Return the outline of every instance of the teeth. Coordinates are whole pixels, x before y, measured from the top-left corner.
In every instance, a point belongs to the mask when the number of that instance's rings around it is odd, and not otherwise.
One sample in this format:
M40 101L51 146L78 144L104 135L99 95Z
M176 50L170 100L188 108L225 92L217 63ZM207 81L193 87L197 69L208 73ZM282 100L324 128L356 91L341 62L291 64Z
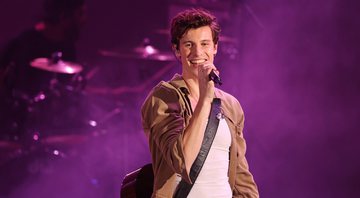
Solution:
M201 59L203 60L191 60L190 63L195 64L200 64L205 62L207 60Z

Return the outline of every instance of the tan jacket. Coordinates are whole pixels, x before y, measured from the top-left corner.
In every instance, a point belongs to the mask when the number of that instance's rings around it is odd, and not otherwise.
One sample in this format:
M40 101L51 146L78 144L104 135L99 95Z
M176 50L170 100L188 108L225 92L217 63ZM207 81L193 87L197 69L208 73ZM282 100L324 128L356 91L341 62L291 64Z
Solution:
M188 125L192 112L190 103L187 97L188 89L185 82L181 76L177 74L168 82L161 81L149 94L142 107L142 124L145 132L148 137L152 158L154 174L154 189L152 197L161 198L170 198L172 197L176 187L175 179L177 174L181 175L183 179L190 183L190 179L185 167L182 145L183 133ZM230 161L228 175L231 188L233 192L233 197L247 197L255 198L259 196L257 187L249 170L245 155L246 149L246 145L242 132L244 124L244 115L240 104L236 98L216 88L215 96L221 99L221 108L231 132L232 137L232 141L230 149Z

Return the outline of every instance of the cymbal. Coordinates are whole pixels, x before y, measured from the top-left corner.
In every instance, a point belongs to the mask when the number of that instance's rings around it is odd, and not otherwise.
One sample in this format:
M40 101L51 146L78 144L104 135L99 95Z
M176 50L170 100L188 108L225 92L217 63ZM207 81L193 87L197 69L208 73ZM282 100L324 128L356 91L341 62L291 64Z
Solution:
M72 74L81 72L83 68L81 65L71 62L60 60L56 61L58 62L54 62L50 59L46 58L37 58L30 62L30 66L34 67L35 68L51 72L68 74Z
M173 53L171 52L163 52L150 45L147 45L143 46L134 48L131 52L124 52L113 50L100 50L98 51L100 55L107 57L127 58L134 59L146 60L161 61L175 61L176 59Z

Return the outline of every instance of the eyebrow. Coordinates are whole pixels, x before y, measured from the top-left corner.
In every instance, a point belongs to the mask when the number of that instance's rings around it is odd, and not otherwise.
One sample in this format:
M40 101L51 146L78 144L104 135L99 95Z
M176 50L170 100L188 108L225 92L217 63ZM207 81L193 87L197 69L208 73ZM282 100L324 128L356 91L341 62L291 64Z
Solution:
M199 41L201 42L210 42L213 40L209 39L205 39L203 40ZM181 43L188 43L186 42L194 43L194 42L190 40L186 40Z

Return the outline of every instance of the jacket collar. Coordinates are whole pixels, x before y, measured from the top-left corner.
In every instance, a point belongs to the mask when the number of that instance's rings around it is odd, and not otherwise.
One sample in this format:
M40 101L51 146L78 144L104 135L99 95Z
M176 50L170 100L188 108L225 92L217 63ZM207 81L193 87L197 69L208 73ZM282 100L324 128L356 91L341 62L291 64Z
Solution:
M186 84L184 79L183 79L182 75L176 73L172 78L169 83L171 83L175 88L180 90L183 94L188 95L190 93L188 88Z
M187 86L184 79L183 79L182 75L181 75L177 73L171 78L171 81L170 79L171 84L177 88L179 88L183 87L187 88Z
M176 88L181 90L184 94L188 94L190 93L188 88L186 84L184 79L183 79L182 75L176 73L169 82ZM217 88L215 88L215 97L222 99L224 98L223 93L221 93L221 90Z
M187 95L191 92L187 91L189 90L186 84L184 79L183 79L182 75L176 73L169 82L177 89L181 91L183 95ZM221 108L226 117L228 117L230 121L234 123L234 120L228 115L231 115L230 109L226 108L223 103L223 102L227 101L226 98L227 97L225 93L219 89L217 88L215 88L215 97L220 99L222 101L222 105Z

